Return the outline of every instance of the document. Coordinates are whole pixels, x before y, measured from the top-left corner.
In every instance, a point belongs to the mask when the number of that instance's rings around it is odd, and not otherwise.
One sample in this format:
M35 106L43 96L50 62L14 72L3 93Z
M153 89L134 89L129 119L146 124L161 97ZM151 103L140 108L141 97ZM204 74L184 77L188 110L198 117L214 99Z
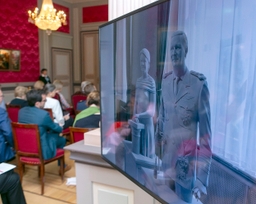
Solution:
M11 164L5 163L1 163L0 166L0 175L15 168L16 166Z

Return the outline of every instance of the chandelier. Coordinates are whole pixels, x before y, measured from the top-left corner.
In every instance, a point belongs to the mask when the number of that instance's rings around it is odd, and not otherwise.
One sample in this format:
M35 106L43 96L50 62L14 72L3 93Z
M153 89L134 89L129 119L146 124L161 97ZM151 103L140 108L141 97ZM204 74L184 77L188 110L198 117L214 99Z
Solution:
M46 32L49 36L51 33L51 31L57 30L62 24L65 25L67 25L66 18L66 13L65 15L64 11L59 11L57 12L55 8L53 6L52 0L43 0L42 6L39 14L38 16L39 9L37 8L32 12L30 9L28 12L29 17L28 21L31 23L35 24L39 29L46 30Z

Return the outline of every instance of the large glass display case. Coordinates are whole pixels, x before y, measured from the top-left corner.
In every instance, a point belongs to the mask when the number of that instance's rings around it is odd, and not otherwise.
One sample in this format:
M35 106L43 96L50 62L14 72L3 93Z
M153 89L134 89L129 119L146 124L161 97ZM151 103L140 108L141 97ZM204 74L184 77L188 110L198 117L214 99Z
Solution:
M253 201L255 190L256 164L253 160L256 140L255 111L255 105L256 93L254 89L256 82L256 25L254 21L256 14L254 10L256 2L252 0L245 1L239 0L162 0L154 3L107 23L100 27L100 68L102 157L114 167L157 199L163 203L240 203ZM228 185L229 178L239 181Z

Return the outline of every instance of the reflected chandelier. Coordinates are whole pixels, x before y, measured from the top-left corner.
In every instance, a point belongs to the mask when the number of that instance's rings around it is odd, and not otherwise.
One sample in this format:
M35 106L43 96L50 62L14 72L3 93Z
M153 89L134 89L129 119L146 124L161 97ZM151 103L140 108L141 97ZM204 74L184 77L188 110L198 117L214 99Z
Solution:
M59 11L57 12L55 8L53 6L52 0L43 0L43 1L40 13L38 16L38 13L39 9L37 8L36 7L33 13L30 9L28 12L29 17L28 21L31 23L35 24L37 27L43 30L46 30L46 32L49 36L51 33L51 31L57 30L62 24L65 25L67 25L66 18L66 13L65 15L64 11Z

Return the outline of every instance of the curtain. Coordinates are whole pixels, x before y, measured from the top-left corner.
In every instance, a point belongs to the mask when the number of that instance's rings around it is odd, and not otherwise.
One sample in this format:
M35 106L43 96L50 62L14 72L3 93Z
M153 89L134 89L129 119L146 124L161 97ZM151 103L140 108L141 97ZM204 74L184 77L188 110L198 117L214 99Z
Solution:
M130 12L142 7L158 0L109 0L108 4L109 6L109 21L119 17Z
M187 34L188 40L188 54L186 59L186 63L189 69L202 73L206 76L210 93L212 140L212 147L213 153L219 156L233 165L255 177L256 177L256 162L254 162L254 153L256 149L256 109L255 105L256 93L255 89L256 85L256 25L255 21L256 17L256 1L252 0L196 0L190 1L184 0L180 0L178 8L178 24L177 29L182 30ZM169 25L170 30L173 26Z

